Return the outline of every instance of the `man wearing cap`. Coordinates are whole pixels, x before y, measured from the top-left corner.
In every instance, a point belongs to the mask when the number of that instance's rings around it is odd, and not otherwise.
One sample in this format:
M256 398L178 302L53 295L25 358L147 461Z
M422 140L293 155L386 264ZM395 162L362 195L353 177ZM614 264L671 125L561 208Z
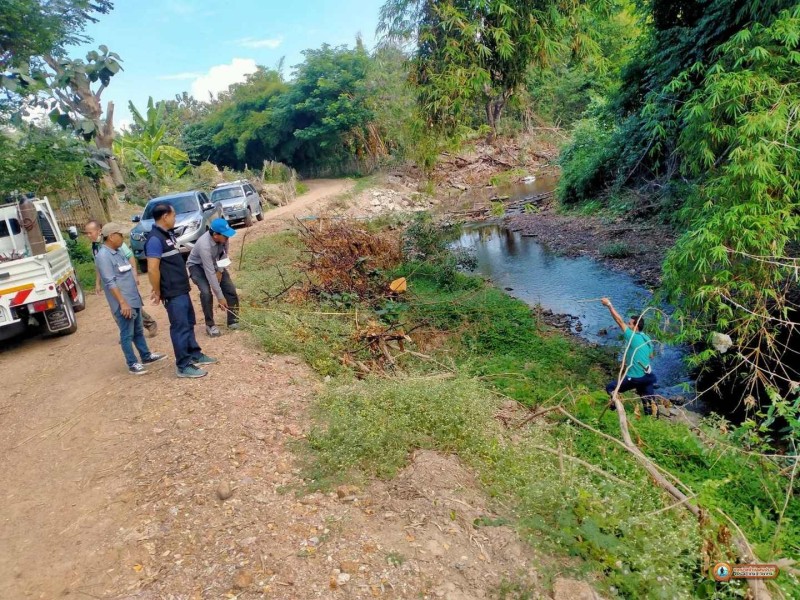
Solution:
M99 247L95 257L96 269L110 307L120 330L120 343L130 374L140 375L148 373L145 365L164 359L165 355L151 352L148 347L144 335L142 312L143 302L138 290L134 268L120 250L123 243L122 229L117 223L107 223L102 229L104 243ZM134 348L138 350L141 361L137 361Z
M175 355L177 376L183 378L197 378L206 376L208 372L201 367L219 362L216 359L203 354L195 336L194 329L196 322L194 309L189 295L190 285L185 263L181 255L179 246L173 232L175 226L176 214L174 207L166 202L155 204L152 210L152 216L155 222L148 236L145 248L148 266L148 277L152 287L152 299L155 304L163 302L167 312L170 324L170 335Z
M229 329L238 329L238 313L239 301L236 289L227 270L230 261L228 257L228 240L236 234L224 218L217 218L211 222L210 229L197 240L187 260L190 277L200 291L201 303L204 315L207 333L211 338L221 335L219 328L215 325L213 313L213 300L215 296L219 306L227 315L227 324Z
M92 254L96 257L103 244L101 232L102 225L96 220L89 220L84 227L84 232L91 242ZM138 285L139 281L137 275L138 271L136 262L133 253L124 241L118 251L130 262L135 279ZM157 322L142 308L142 315L143 325L149 337L154 337L157 333ZM95 294L99 294L103 289L99 274L96 270Z

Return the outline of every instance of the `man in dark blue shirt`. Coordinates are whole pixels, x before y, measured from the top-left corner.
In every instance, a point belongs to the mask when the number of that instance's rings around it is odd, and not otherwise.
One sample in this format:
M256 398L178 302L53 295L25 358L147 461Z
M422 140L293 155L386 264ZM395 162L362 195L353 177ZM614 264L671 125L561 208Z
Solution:
M105 241L99 247L95 257L96 270L110 307L120 330L120 342L130 374L141 375L148 372L145 366L167 357L150 351L144 337L142 310L143 304L132 266L120 250L123 243L122 229L118 224L108 223L101 229ZM134 346L140 354L141 362L137 361Z
M187 378L198 378L207 375L207 371L199 367L219 362L217 360L203 354L195 338L194 328L196 321L194 309L189 295L190 287L188 274L176 240L172 232L175 225L176 215L174 208L168 203L164 202L154 206L152 213L155 223L148 237L145 248L148 266L148 276L153 289L152 298L155 305L162 301L166 308L170 324L170 335L174 350L178 377Z

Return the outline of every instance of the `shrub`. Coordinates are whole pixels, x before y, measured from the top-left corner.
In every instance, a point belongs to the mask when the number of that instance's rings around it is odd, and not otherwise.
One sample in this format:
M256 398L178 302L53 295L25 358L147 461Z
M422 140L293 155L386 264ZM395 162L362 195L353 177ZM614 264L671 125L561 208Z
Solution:
M619 151L612 142L614 131L602 125L598 119L587 119L577 124L571 144L565 148L561 155L562 175L557 188L558 199L567 204L573 204L590 199L602 193L614 178L610 165L616 162Z

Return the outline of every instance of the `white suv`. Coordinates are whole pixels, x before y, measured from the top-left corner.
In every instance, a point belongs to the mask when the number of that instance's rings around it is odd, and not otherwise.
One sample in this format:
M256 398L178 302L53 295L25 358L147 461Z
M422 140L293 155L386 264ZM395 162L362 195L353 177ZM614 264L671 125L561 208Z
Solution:
M259 221L263 220L263 205L260 197L251 184L245 180L239 180L220 184L211 192L211 202L222 207L223 217L231 224L243 222L248 227L252 224L254 216Z

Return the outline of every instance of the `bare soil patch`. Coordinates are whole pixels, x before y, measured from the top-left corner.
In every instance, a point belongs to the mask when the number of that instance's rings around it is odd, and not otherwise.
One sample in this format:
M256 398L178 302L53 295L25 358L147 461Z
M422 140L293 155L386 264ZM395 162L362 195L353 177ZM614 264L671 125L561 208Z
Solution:
M0 598L119 598L154 599L283 598L490 598L503 579L527 582L540 598L534 555L508 526L475 527L476 518L496 516L469 472L454 457L419 452L396 480L305 494L294 450L310 426L309 408L320 381L298 358L265 355L243 330L209 340L198 325L198 338L205 352L220 359L206 379L177 380L171 356L142 378L128 376L119 348L116 328L103 297L90 296L76 335L55 339L28 339L0 347L4 388L0 405L0 467L5 483L0 499ZM283 228L295 218L311 214L349 184L312 181L310 194L271 212L247 234L250 239ZM161 332L149 342L153 350L170 353L165 309L152 307Z

